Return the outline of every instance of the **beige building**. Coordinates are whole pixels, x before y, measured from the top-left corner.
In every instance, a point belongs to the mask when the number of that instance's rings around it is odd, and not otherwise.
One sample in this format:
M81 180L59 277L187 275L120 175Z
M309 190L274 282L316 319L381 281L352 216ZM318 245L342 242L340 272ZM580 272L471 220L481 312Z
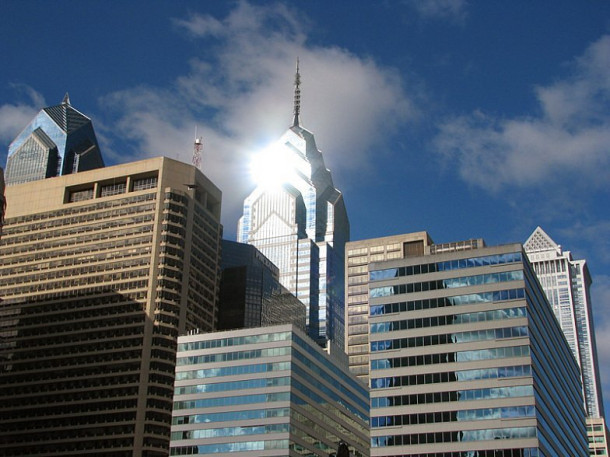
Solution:
M166 158L158 158L10 186L6 190L7 209L0 252L0 366L0 455L50 455L163 456L168 455L177 335L193 329L212 330L217 320L221 228L221 191L195 167Z
M433 243L426 231L350 242L346 243L345 268L346 273L345 320L345 346L349 359L350 371L368 384L369 364L369 328L368 324L369 308L369 276L368 269L369 263L402 258L412 255L423 255L425 250Z

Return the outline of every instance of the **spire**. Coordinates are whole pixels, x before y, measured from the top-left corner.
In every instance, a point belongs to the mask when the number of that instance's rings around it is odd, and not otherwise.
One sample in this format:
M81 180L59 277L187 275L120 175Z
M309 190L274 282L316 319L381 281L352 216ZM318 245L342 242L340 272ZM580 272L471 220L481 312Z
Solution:
M62 101L62 105L71 105L70 100L68 92L67 91Z
M294 114L293 127L300 126L299 116L300 114L300 79L299 64L299 60L297 57L296 66L296 70L295 79L294 86L295 84L294 101Z

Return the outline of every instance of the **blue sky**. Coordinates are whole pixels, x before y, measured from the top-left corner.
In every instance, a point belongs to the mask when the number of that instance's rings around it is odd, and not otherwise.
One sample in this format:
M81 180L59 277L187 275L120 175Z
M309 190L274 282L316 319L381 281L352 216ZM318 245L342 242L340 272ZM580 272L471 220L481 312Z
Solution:
M0 5L0 163L5 164L8 144L41 107L56 104L69 91L73 106L92 118L108 165L163 155L190 162L195 129L204 137L203 170L222 190L225 236L234 239L242 202L254 186L247 167L251 155L279 137L291 122L295 58L301 61L302 125L312 131L347 205L354 240L424 230L438 243L480 237L490 244L524 242L538 225L577 258L587 258L593 278L592 289L600 364L610 411L610 1L478 1L454 0L249 2L193 1L82 1L4 0Z

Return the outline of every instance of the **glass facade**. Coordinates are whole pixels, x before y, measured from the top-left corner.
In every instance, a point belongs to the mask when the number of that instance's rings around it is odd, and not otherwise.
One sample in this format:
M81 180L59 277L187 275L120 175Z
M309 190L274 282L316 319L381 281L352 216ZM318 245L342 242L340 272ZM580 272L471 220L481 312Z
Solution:
M586 261L573 259L570 251L563 251L539 226L530 237L524 246L537 278L543 289L575 357L579 363L582 374L582 382L587 411L589 417L598 418L604 416L601 384L597 362L597 355L589 289L591 281Z
M6 185L11 185L104 167L104 163L99 148L91 120L71 106L69 99L66 95L62 104L45 108L33 119L9 146L6 168Z
M368 263L369 299L368 310L371 405L371 446L373 455L480 456L494 455L517 456L588 456L578 368L537 282L532 280L532 270L519 244L456 251L446 248L436 253Z
M340 440L347 442L354 456L369 456L369 412L368 389L352 375L338 365L303 332L292 324L272 327L247 329L179 337L170 455L191 455L264 450L266 456L307 455L325 455L336 451Z
M222 245L223 256L220 289L220 299L222 306L219 310L219 319L218 326L219 330L265 326L286 323L292 323L303 329L306 329L306 307L279 282L279 270L265 256L252 245L223 240Z
M245 199L243 213L238 226L238 242L252 244L279 268L280 283L306 305L308 334L322 344L329 339L342 348L344 344L344 247L349 238L349 223L342 195L333 185L330 171L326 169L322 155L317 148L313 135L298 125L293 125L271 149L279 161L285 161L289 169L282 172L286 179L281 183L262 183ZM270 169L275 163L267 163Z

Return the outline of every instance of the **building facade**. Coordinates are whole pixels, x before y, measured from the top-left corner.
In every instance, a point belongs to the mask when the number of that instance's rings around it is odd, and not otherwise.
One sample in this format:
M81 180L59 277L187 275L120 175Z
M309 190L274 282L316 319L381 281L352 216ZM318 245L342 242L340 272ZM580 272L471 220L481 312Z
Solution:
M48 456L89 455L154 457L168 455L177 335L194 329L213 330L217 319L221 228L220 221L221 191L194 167L165 158L158 158L6 187L8 205L0 254L0 321L2 344L0 348L0 454L16 456L44 455Z
M183 336L179 338L170 456L213 454L220 457L234 454L273 457L327 456L337 451L340 442L345 442L354 457L369 456L369 407L368 388L349 373L347 365L338 364L303 332L291 324L285 325Z
M325 166L323 156L317 147L313 134L301 126L299 118L300 102L300 78L297 67L295 98L295 112L293 124L276 143L259 155L256 160L259 183L253 192L245 199L243 213L238 225L238 242L254 245L279 268L281 283L307 306L307 322L309 335L324 346L329 339L342 348L344 337L344 247L349 238L349 221L341 192L334 187L330 171Z
M227 330L243 328L261 327L280 324L292 323L304 332L306 328L306 309L304 304L279 283L279 270L258 250L254 246L222 239L222 252L220 292L220 303L218 317L218 330Z
M350 371L368 384L370 347L369 342L369 276L368 269L370 263L414 256L423 255L425 249L431 245L432 241L426 232L413 233L348 242L346 246L345 269L346 275L345 308L345 317L346 327L344 347L349 358Z
M589 426L592 455L608 455L608 443L604 444L606 454L596 454L602 445L599 441L599 434L593 435L594 429L599 426L600 421L605 423L601 380L597 360L597 352L592 308L590 296L590 286L592 282L586 261L573 259L570 251L564 251L541 227L537 227L524 245L528 257L574 355L580 366L583 391L588 418L595 419Z
M409 251L423 254L368 264L371 409L371 456L494 457L588 456L585 422L578 367L529 264L520 244L486 247L480 240L438 245L427 245L428 236L420 236L419 248L412 244Z
M6 184L11 185L89 170L103 167L104 163L98 144L91 120L72 106L67 93L61 104L42 109L9 146L7 161L5 172Z

